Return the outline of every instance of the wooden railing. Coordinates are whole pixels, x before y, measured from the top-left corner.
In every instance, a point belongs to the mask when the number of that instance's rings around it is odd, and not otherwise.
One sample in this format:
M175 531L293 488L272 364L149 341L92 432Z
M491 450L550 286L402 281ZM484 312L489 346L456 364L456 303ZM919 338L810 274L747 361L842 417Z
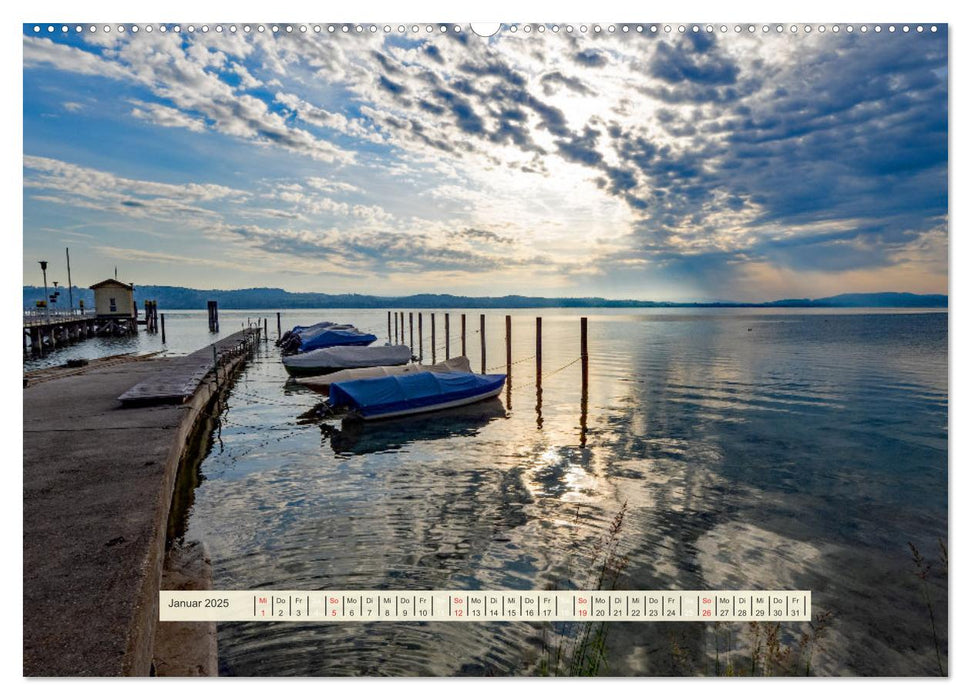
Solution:
M23 322L24 326L30 326L69 321L92 319L96 317L96 312L92 309L87 309L83 310L77 309L71 310L63 309L30 308L32 309L24 309L23 316Z

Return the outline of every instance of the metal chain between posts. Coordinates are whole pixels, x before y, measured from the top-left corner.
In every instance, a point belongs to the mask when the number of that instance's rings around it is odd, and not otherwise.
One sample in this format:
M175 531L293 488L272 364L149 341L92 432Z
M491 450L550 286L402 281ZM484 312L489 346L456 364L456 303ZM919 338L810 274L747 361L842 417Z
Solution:
M540 377L545 379L556 374L581 361L583 357L577 357L577 358L566 364L550 372L541 374ZM535 382L535 378L532 382L527 382L513 387L513 389L519 389L530 385Z
M486 368L488 372L505 368L509 366L514 366L530 360L535 359L536 355L535 354L528 356L512 362L510 365L505 364L489 368Z

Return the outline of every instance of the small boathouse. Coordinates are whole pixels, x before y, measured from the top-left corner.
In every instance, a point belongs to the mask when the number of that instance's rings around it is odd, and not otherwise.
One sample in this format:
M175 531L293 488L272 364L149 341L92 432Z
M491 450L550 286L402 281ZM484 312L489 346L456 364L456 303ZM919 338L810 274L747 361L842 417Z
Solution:
M110 278L89 287L94 291L95 301L95 308L100 333L113 334L127 334L136 332L137 310L134 300L134 286Z

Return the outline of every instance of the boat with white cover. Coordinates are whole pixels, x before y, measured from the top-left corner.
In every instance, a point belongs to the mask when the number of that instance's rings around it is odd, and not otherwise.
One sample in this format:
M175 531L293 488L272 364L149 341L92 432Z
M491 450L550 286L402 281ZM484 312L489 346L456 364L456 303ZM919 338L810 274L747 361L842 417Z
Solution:
M393 345L391 346L337 346L321 348L283 357L282 361L287 371L294 375L318 375L330 371L354 368L401 365L408 363L412 356L410 347L406 345Z
M294 380L298 383L320 393L329 394L330 384L361 379L375 378L429 371L434 372L456 372L471 373L471 366L468 358L464 356L458 356L433 365L408 364L402 365L389 365L352 369L341 370L328 374L316 376L302 377Z

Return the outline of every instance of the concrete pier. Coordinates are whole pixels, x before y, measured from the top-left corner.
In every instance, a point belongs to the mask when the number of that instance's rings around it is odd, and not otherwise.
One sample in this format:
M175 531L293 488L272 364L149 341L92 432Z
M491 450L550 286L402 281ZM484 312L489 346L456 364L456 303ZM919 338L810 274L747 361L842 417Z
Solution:
M166 528L179 461L199 418L210 410L219 389L211 371L183 403L124 407L117 398L135 385L149 380L178 363L178 358L110 363L24 388L24 676L150 676L158 616L158 596L165 554ZM218 386L225 390L231 377L248 355L237 350L241 341L259 339L258 330L244 330L219 342L221 363Z

